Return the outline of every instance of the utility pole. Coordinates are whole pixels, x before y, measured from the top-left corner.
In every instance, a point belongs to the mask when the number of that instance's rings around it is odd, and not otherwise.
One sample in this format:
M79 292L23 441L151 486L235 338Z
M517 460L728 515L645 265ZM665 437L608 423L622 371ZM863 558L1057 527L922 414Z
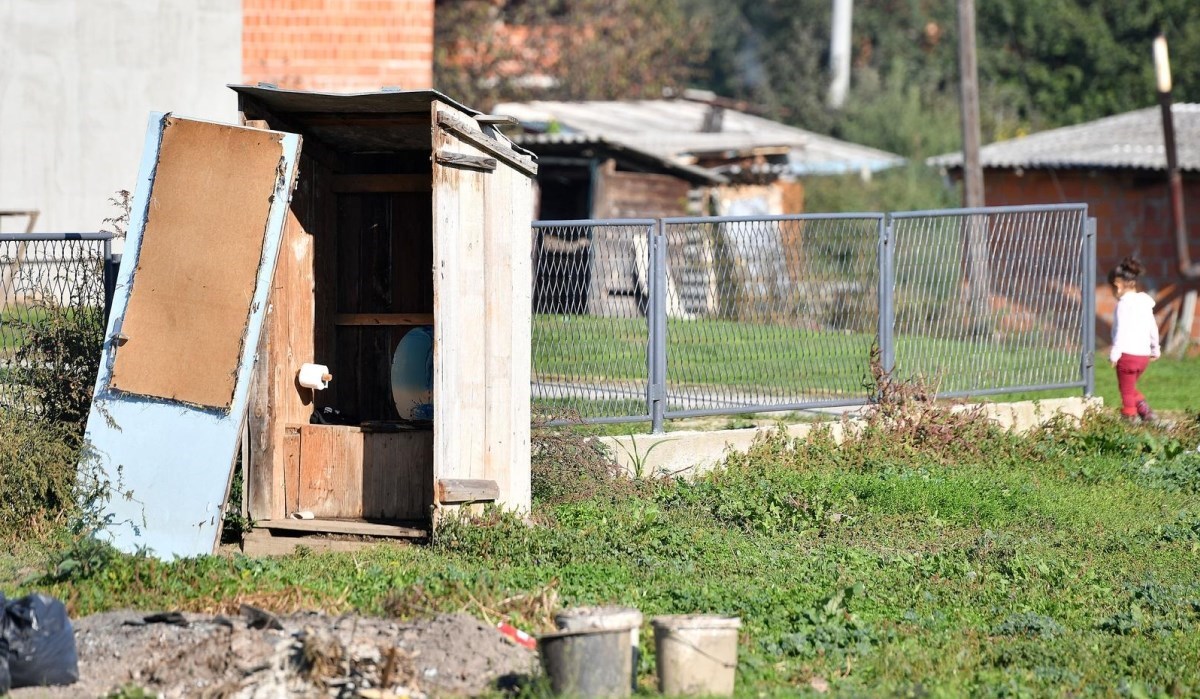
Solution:
M958 0L959 57L960 79L960 108L962 127L964 205L969 208L984 206L984 191L979 151L980 146L979 99L977 72L975 15L974 0Z
M1200 268L1191 262L1184 204L1182 180L1177 158L1177 150L1172 111L1172 82L1166 38L1160 34L1153 42L1153 52L1157 91L1161 112L1172 223L1176 240L1178 272L1181 280L1191 281L1200 276ZM1185 351L1191 337L1197 300L1197 291L1192 287L1186 291L1165 347L1168 352Z
M979 97L977 74L975 17L974 0L958 0L959 57L960 77L960 104L962 127L964 203L967 208L983 207L985 203L980 153ZM969 215L963 218L963 235L967 260L967 279L970 296L971 320L970 324L972 335L985 336L990 333L990 273L987 240L988 225L987 217L982 215Z
M828 97L828 105L835 109L841 109L847 96L850 82L852 23L853 0L832 0L830 55L831 82Z

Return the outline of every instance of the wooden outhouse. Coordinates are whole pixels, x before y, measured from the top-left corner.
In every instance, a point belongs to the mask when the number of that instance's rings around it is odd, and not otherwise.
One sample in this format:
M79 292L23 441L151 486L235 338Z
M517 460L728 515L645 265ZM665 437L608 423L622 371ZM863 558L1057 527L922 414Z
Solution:
M237 86L243 125L220 124L155 112L150 118L89 416L82 473L113 489L103 505L104 536L119 548L167 558L212 553L217 545L236 462L244 467L248 514L269 532L285 530L402 536L423 534L444 509L488 500L519 511L530 507L529 443L532 157L499 134L495 121L432 91L331 95Z
M244 125L298 134L303 138L298 175L283 233L249 397L244 455L247 509L256 526L268 529L394 535L419 530L440 512L466 502L495 501L511 509L528 510L530 502L529 439L532 178L536 172L535 158L499 133L500 120L478 113L432 90L340 95L288 91L266 86L234 86ZM403 337L417 327L433 329L432 420L415 420L400 414L392 398L392 356ZM296 377L306 362L326 366L333 377L324 391L302 387Z

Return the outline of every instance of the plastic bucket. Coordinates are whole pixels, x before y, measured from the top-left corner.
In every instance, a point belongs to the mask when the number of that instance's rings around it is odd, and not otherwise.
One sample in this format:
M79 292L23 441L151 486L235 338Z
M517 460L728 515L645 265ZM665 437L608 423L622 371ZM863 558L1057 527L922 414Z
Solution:
M603 606L601 607L577 607L564 610L555 615L555 622L558 629L565 631L579 631L593 629L629 629L631 652L630 686L635 691L637 686L637 673L640 657L640 632L644 617L638 609L616 606Z
M540 636L538 643L542 663L555 694L576 697L626 697L630 695L631 653L629 627L611 629L590 629L578 631L566 631Z
M739 618L707 615L659 616L652 620L655 636L659 692L668 695L728 696L733 694L737 663Z

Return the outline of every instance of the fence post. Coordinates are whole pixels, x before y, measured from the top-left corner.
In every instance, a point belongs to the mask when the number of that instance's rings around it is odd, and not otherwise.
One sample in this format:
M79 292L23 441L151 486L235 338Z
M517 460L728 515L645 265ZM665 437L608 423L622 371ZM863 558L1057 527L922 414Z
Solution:
M1083 318L1082 328L1083 334L1081 366L1084 384L1084 395L1091 397L1095 391L1095 345L1096 341L1095 314L1096 272L1096 218L1086 217L1086 213L1083 227L1081 280L1083 287L1081 292Z
M664 415L666 407L666 343L667 337L666 270L666 239L663 221L659 220L648 228L650 264L648 316L648 366L649 380L647 394L648 407L651 420L652 433L658 434L664 431Z
M878 269L879 284L878 295L878 329L881 369L888 375L895 369L895 347L894 336L895 318L894 314L895 292L894 267L894 235L893 222L890 216L885 216L879 220Z
M103 274L104 296L104 318L106 324L109 317L115 291L116 281L121 255L112 253L112 243L111 238L103 241Z

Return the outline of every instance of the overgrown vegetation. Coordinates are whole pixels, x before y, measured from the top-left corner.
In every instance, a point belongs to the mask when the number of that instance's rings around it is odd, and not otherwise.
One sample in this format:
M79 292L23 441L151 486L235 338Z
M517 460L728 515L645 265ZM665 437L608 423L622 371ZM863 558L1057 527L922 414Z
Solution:
M246 602L281 612L305 608L410 616L461 609L489 621L507 620L533 632L549 630L554 611L567 604L619 603L635 606L648 615L704 611L743 617L738 694L745 696L813 694L934 696L1184 696L1200 692L1200 509L1196 506L1199 422L1182 418L1174 428L1130 427L1104 411L1078 421L1063 418L1022 437L995 430L971 413L928 401L911 385L890 385L882 375L876 379L881 409L865 428L838 445L826 429L797 440L776 433L691 481L652 476L627 481L613 470L596 443L548 431L539 432L535 449L533 522L492 511L471 519L446 521L428 547L384 546L352 554L299 553L283 558L205 557L166 563L143 557L117 556L63 571L61 555L40 563L45 573L17 591L36 587L67 599L75 615L122 607L227 612ZM652 683L653 644L646 644L641 681Z
M110 485L93 472L83 434L93 395L105 329L104 302L105 269L97 247L67 251L57 269L39 282L40 288L27 289L29 299L19 312L2 318L12 336L18 338L2 370L6 403L0 409L0 542L13 543L47 538L56 540L59 548L92 547L99 501L110 496ZM119 191L110 200L115 213L104 221L117 238L124 237L129 215L130 192ZM80 557L90 560L96 552L83 552Z

